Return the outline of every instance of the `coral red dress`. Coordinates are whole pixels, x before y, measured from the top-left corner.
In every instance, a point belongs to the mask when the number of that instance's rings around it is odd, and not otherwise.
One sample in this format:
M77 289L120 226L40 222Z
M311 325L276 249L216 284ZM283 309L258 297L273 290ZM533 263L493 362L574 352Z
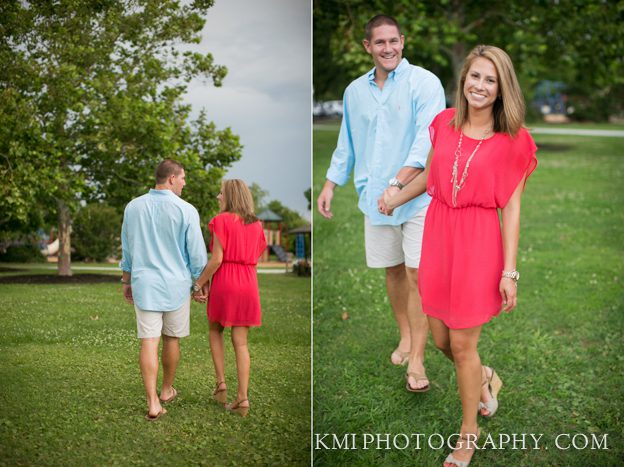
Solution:
M498 210L504 207L524 176L528 178L537 165L535 143L526 129L521 129L514 139L505 133L496 133L493 137L484 140L471 162L465 183L458 193L455 207L452 200L452 169L460 135L449 123L455 113L455 109L446 109L435 117L430 126L430 136L434 151L427 182L427 191L432 199L426 215L418 282L424 313L441 320L451 329L470 328L484 324L499 314L502 307L499 285L504 264L502 239ZM463 135L457 175L460 181L466 163L479 141Z
M224 212L214 217L208 225L211 233L210 249L212 253L215 234L223 249L223 259L222 263L213 276L207 306L208 319L212 322L218 322L223 326L261 326L261 311L256 268L257 261L266 248L266 242L262 226L260 221L245 225L239 216L232 213Z

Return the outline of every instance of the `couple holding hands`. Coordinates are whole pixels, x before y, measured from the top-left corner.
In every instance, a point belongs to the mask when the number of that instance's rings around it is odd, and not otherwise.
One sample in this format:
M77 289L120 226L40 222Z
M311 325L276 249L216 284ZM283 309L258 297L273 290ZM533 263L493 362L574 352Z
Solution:
M466 57L458 81L454 108L445 109L445 97L439 79L429 71L409 64L402 56L404 37L395 18L378 14L366 24L363 46L374 62L374 68L348 85L343 98L344 112L338 141L316 206L323 217L332 219L331 203L336 185L344 185L353 170L359 209L363 212L367 266L385 269L388 296L400 331L400 342L391 355L392 364L407 365L406 390L423 393L431 388L424 368L424 353L429 329L436 345L455 366L463 413L458 442L445 461L445 467L466 467L471 459L480 433L476 416L492 417L498 408L497 395L503 383L495 370L482 364L477 348L482 326L503 310L509 312L516 306L518 273L516 263L519 236L521 196L527 179L536 167L536 146L524 125L525 103L509 56L497 47L485 45L476 46Z
M168 411L162 406L178 397L173 384L180 356L179 339L190 334L190 306L191 294L196 301L206 303L209 323L209 340L217 381L212 397L234 413L245 416L249 410L248 393L250 362L247 340L249 327L261 325L261 309L255 265L266 247L262 225L255 215L251 192L242 180L224 180L218 196L220 211L208 224L211 234L210 246L211 258L208 262L198 211L180 197L186 183L184 169L178 162L168 159L160 163L155 173L156 185L146 194L134 199L126 206L122 228L122 278L124 299L135 307L138 337L141 341L139 363L147 398L148 411L144 417L149 421L157 420ZM231 337L236 357L238 384L236 398L228 404L225 378L223 332L225 327L232 327ZM163 378L160 396L157 391L158 351L161 335L163 339L162 356Z

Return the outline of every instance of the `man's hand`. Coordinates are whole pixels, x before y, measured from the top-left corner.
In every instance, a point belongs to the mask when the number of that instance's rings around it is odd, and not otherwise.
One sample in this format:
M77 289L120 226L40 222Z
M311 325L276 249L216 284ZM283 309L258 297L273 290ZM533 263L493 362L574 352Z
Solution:
M331 211L331 202L333 197L335 184L327 180L317 200L317 207L320 214L325 218L330 219L333 217L333 213Z
M388 209L387 204L391 197L400 191L399 187L391 186L386 189L378 200L378 211L383 214L390 216L392 215L393 211Z
M123 284L122 289L123 296L124 298L128 303L133 305L134 303L132 292L132 289L130 284Z

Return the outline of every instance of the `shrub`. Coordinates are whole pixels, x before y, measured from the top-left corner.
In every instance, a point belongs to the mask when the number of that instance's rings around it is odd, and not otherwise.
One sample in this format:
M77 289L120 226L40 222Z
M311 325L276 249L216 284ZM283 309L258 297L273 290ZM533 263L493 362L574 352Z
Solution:
M45 261L44 257L41 253L37 245L33 243L28 243L26 244L9 246L5 252L0 254L0 262L24 262L28 263Z
M72 246L76 252L75 256L79 259L98 261L103 261L108 257L117 254L120 242L121 222L121 217L117 211L113 208L104 204L91 204L82 208L76 216L72 228Z

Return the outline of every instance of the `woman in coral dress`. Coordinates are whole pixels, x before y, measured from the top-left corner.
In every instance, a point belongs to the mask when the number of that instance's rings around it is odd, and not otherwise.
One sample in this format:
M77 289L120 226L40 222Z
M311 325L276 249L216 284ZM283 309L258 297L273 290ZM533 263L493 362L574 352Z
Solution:
M250 191L243 180L223 180L221 191L218 196L221 212L211 220L208 226L211 232L210 250L212 254L209 262L194 286L197 296L207 298L207 312L209 323L209 340L217 381L213 397L228 409L243 416L249 411L248 390L250 366L250 360L247 342L248 328L261 325L261 311L256 269L256 264L266 247L266 243L262 226L254 214L253 199ZM227 405L227 386L225 381L223 332L225 327L232 327L232 342L235 350L238 380L237 398L231 403Z
M477 416L492 417L498 408L497 394L503 384L494 370L481 364L477 346L482 326L503 310L509 313L516 305L516 289L519 273L515 270L519 235L521 195L527 179L536 166L536 145L524 127L524 102L511 61L505 52L493 46L477 46L467 57L460 75L455 106L438 114L429 126L432 146L426 169L400 192L387 200L382 211L391 214L393 209L426 190L433 197L426 216L419 276L419 286L424 312L428 318L435 344L455 365L463 412L460 434L455 450L446 459L444 466L466 467L474 452L474 443L479 435ZM500 227L499 210L501 214L502 232Z

